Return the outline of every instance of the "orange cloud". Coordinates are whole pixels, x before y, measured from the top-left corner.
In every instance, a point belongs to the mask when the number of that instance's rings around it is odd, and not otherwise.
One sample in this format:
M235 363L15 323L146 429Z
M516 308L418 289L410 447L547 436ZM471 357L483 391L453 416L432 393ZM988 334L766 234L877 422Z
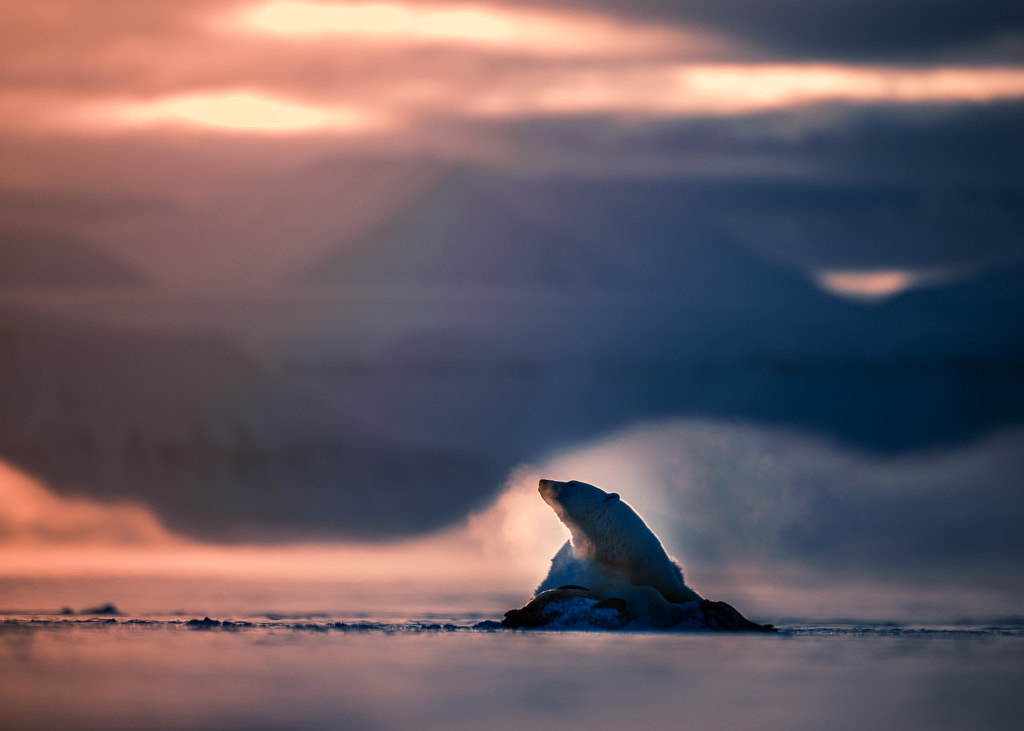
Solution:
M249 9L243 17L254 27L273 33L302 35L319 34L389 35L409 37L430 37L488 41L508 35L509 27L496 12L474 8L426 8L386 3L339 4L304 2L271 2Z
M0 128L14 132L91 133L162 127L279 135L378 134L385 140L433 138L425 129L432 123L585 115L637 119L736 116L822 104L888 104L979 103L1024 97L1024 67L892 67L767 61L760 51L692 27L652 25L586 12L492 3L323 3L283 1L245 3L211 0L167 4L112 2L88 13L81 3L52 0L43 11L34 4L6 11L7 25L0 27Z
M496 84L491 90L465 102L466 110L485 115L527 115L592 114L673 117L739 115L825 103L866 104L980 103L1024 96L1024 68L960 68L914 69L807 64L684 64L670 63L618 68L583 69L537 76L504 86Z
M0 576L210 576L290 578L375 583L401 582L432 583L528 591L563 538L561 527L536 496L534 473L520 473L492 507L470 517L466 523L430 536L386 543L315 542L275 545L218 545L196 542L169 532L150 510L139 505L107 504L92 500L59 496L37 481L0 461Z
M880 300L897 295L910 289L943 281L948 275L940 271L927 270L923 271L891 269L865 271L825 270L814 273L813 277L819 287L833 294L853 299L868 301Z
M124 504L104 504L84 498L59 498L30 477L0 462L0 543L39 544L143 545L166 544L176 540L148 510L138 505Z
M703 65L673 64L621 68L601 67L580 70L507 72L493 77L488 84L477 78L395 79L383 89L354 89L343 104L313 99L296 100L269 89L257 92L226 89L222 91L164 96L138 101L101 101L80 105L76 113L59 114L53 99L35 99L38 118L48 118L48 124L88 130L171 125L226 130L242 133L407 133L419 120L443 118L490 119L579 115L660 119L717 116L737 116L816 105L980 103L1024 97L1024 69L941 69L861 68L815 65Z
M443 43L472 46L484 50L546 56L595 55L601 57L662 54L705 54L733 49L733 45L711 34L658 26L626 23L599 14L523 8L509 4L341 3L329 3L277 0L253 4L218 22L229 30L295 37L337 36L397 44Z
M169 118L192 122L196 124L243 130L293 130L298 131L315 127L323 123L324 115L317 109L255 95L235 93L216 95L198 95L168 100L142 109L135 108L141 120Z
M93 117L99 124L120 121L127 125L142 126L167 124L221 129L235 132L298 133L316 130L354 131L385 126L378 120L373 120L370 114L335 106L305 104L261 93L227 91L223 93L197 94L167 97L148 102L99 105L92 112Z

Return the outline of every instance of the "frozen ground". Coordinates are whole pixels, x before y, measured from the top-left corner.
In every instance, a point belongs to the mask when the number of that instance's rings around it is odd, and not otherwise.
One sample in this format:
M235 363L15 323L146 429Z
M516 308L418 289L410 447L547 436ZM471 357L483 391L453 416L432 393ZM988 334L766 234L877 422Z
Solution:
M0 717L5 731L42 729L167 730L287 729L434 730L693 728L780 730L825 729L1019 729L1024 721L1024 618L916 622L753 616L780 625L779 635L746 634L498 630L479 627L520 602L522 597L484 590L430 591L412 585L182 578L32 578L0 580ZM117 615L87 614L105 604L104 596L118 606Z
M399 616L234 616L232 624L188 623L196 617L77 617L8 615L0 626L0 708L6 729L436 729L455 730L544 728L571 729L668 728L775 729L1019 729L1024 721L1024 626L1018 624L929 627L873 623L785 623L779 636L753 635L498 631L473 628L481 613L465 611L411 619Z

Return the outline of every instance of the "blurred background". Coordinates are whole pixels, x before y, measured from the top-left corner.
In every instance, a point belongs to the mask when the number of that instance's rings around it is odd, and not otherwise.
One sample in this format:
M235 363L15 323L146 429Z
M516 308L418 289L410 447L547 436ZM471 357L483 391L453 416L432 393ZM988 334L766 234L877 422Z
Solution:
M561 534L534 492L536 476L585 480L622 493L705 585L773 570L796 586L812 574L982 593L994 612L1020 610L1024 495L1024 7L998 0L846 0L534 1L513 3L41 0L0 3L0 489L0 551L6 573L32 574L55 546L135 547L171 540L231 546L307 542L379 545L460 531L541 577Z

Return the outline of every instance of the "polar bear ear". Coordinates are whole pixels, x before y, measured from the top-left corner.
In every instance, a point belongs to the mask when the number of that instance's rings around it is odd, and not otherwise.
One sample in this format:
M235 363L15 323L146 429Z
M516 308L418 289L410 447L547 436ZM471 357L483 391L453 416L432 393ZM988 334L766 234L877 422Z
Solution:
M620 496L616 493L611 493L604 498L603 503L607 503L619 500Z

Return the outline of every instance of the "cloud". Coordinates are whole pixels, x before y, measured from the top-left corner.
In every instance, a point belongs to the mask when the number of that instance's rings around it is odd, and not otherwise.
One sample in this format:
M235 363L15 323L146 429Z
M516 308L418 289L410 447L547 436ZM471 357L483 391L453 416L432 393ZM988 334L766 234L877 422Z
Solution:
M302 38L326 36L338 36L355 41L383 43L396 46L449 44L470 46L485 52L554 57L616 57L719 53L730 48L731 44L710 34L687 32L682 27L633 23L592 13L545 8L524 9L511 4L373 3L285 2L276 1L254 3L214 24L227 31L258 33Z
M493 87L490 91L467 101L466 111L487 116L547 116L598 115L684 118L688 117L744 115L818 104L869 104L976 103L1024 97L1024 70L1013 68L968 69L964 68L919 69L846 67L811 64L654 64L623 69L577 70L532 76Z
M218 94L194 95L166 98L152 103L115 105L112 110L97 108L95 112L97 123L102 124L120 119L129 126L144 126L166 124L175 124L222 129L237 132L301 133L311 130L325 129L343 131L365 127L370 123L356 112L342 108L330 108L311 106L258 94L242 92L227 92Z
M57 2L47 14L14 10L9 21L40 37L31 47L18 41L4 52L6 72L0 79L0 104L8 130L97 134L143 124L296 134L376 133L385 137L420 135L419 126L431 120L450 119L482 123L536 117L596 116L617 119L676 119L706 116L738 116L821 104L862 105L976 104L1024 97L1024 69L1018 64L846 64L781 59L721 35L681 24L655 25L597 13L500 5L273 3L251 4L186 3L174 10L138 10L115 3L91 19L88 32L77 29L78 10Z
M940 271L883 270L865 271L850 271L818 270L813 276L821 287L827 291L856 300L869 301L877 301L898 295L913 288L939 283L950 276Z
M406 584L418 591L507 592L527 595L564 537L558 521L551 514L536 522L537 513L549 512L536 495L536 479L527 471L519 471L510 481L505 493L493 504L451 528L422 537L390 542L348 542L334 541L222 544L206 543L171 533L151 511L139 505L61 496L28 475L0 461L0 576L123 576L269 578L279 581L301 579L358 582L364 586Z
M924 4L915 0L780 0L769 4L755 0L692 0L682 3L671 0L557 0L557 6L573 9L581 8L650 23L680 23L691 24L734 37L778 55L802 58L861 60L870 58L929 60L955 54L966 56L985 53L988 48L1024 35L1024 11L1016 4L993 0L965 3L958 0L936 0ZM551 7L551 0L525 0L522 4Z
M216 89L160 96L152 100L132 101L99 98L88 103L72 103L64 114L46 99L27 99L27 107L35 106L41 124L68 131L97 132L132 125L178 123L186 126L228 128L237 132L328 133L369 132L382 135L411 132L420 119L451 117L482 121L530 118L586 116L649 120L739 116L818 105L869 105L974 104L1024 98L1024 69L1008 67L924 69L777 64L683 64L675 62L585 68L493 69L485 77L476 72L411 79L403 73L381 81L381 86L347 86L343 91L348 102L342 106L331 100L294 98L294 91L280 92L254 74L239 77ZM266 87L258 93L243 90L257 85ZM25 104L22 98L6 104Z
M1024 471L1020 430L1012 430L942 453L920 453L885 459L867 457L812 438L725 423L678 421L639 427L552 459L546 468L556 479L583 479L621 493L668 543L675 554L695 565L801 566L849 576L864 575L879 579L903 577L955 583L961 580L1001 583L1024 554L1015 518L1024 506L1016 485Z
M54 495L41 484L25 474L0 461L0 545L11 543L34 545L59 544L121 546L167 544L176 540L145 507L133 504L104 504L89 498L61 498Z

